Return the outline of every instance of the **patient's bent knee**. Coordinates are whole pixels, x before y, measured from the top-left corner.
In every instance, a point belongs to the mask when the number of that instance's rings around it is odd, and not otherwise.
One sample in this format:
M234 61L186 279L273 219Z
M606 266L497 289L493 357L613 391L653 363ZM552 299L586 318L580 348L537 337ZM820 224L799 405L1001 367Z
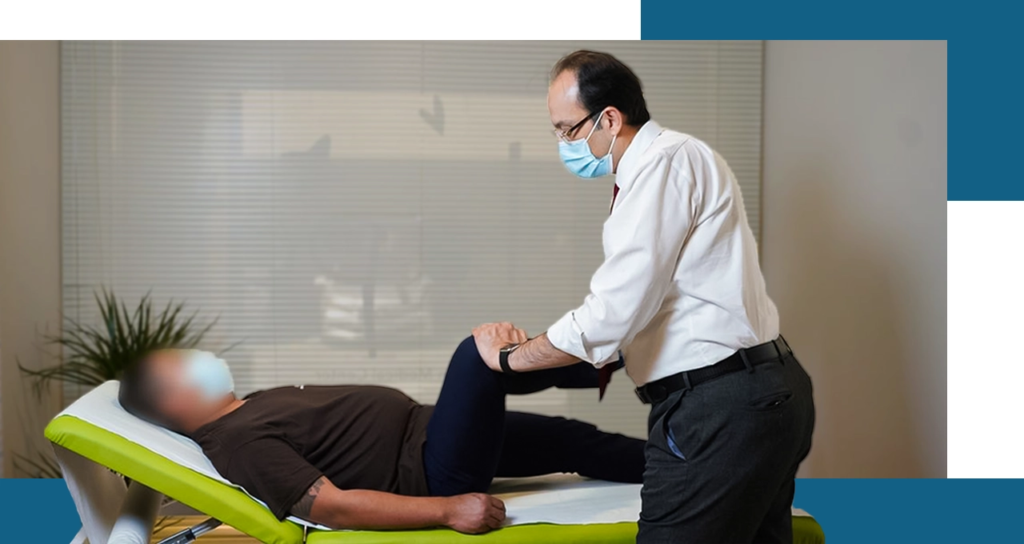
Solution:
M456 351L456 353L466 355L474 355L479 357L479 353L476 344L474 336L470 335L461 342Z
M475 373L481 370L486 370L492 372L487 366L480 355L475 340L473 336L469 336L461 342L453 355L448 368L455 368L465 372L471 372Z

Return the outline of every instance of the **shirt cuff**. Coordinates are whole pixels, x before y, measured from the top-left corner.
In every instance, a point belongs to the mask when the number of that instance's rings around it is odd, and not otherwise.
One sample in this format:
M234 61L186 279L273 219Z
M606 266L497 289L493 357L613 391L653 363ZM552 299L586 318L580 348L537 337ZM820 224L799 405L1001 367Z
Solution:
M547 332L548 339L554 347L564 352L574 356L584 361L593 363L592 357L588 353L584 344L583 336L583 332L575 319L573 311L570 311L549 328Z

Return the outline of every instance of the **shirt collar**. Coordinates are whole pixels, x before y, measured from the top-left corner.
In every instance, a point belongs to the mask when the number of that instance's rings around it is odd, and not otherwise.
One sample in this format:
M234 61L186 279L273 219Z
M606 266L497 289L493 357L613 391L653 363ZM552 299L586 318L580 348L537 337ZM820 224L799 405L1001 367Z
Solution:
M642 126L633 139L620 159L616 171L616 182L619 186L621 191L627 189L623 184L628 185L632 183L633 175L633 171L636 167L641 156L653 142L664 130L658 123L653 120L649 120Z

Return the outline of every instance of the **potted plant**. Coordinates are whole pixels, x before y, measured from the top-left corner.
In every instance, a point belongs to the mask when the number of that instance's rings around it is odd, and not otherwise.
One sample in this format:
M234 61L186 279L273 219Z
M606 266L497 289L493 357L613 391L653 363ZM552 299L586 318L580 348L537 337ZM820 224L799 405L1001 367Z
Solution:
M184 315L184 303L171 301L160 311L154 310L151 295L146 293L132 311L111 292L104 289L94 296L100 311L101 323L97 326L84 324L67 317L61 335L47 337L46 342L62 349L61 362L54 366L38 370L19 367L22 372L33 379L37 395L53 381L91 387L95 387L109 380L119 379L124 369L149 351L166 348L195 348L216 323L217 318L205 324L197 322L197 312Z
M37 396L42 395L48 385L54 382L84 386L90 389L109 380L119 379L124 369L150 350L168 348L195 348L216 323L217 319L204 323L197 321L197 311L186 315L183 303L170 301L160 310L155 310L151 296L147 293L131 310L110 291L103 289L94 295L100 314L100 323L94 327L66 317L62 334L45 337L46 343L61 349L60 364L42 369L30 369L17 364L24 375L33 381L33 388ZM17 469L31 477L61 477L59 467L50 455L35 450L32 455L15 454L14 464Z

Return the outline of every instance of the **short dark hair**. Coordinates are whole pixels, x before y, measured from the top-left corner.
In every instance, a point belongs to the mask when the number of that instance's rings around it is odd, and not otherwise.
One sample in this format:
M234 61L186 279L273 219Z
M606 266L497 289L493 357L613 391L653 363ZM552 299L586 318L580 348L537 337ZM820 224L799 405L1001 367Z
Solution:
M586 50L578 50L563 57L556 63L551 73L552 80L564 71L571 71L576 76L581 104L592 115L609 106L615 107L624 114L626 124L637 127L641 126L651 119L643 94L641 81L629 67L610 54Z
M137 360L124 369L121 376L118 395L118 400L122 408L131 414L143 420L182 434L186 434L165 416L160 413L156 406L154 385L151 378L149 368L149 359L152 354L147 354Z

